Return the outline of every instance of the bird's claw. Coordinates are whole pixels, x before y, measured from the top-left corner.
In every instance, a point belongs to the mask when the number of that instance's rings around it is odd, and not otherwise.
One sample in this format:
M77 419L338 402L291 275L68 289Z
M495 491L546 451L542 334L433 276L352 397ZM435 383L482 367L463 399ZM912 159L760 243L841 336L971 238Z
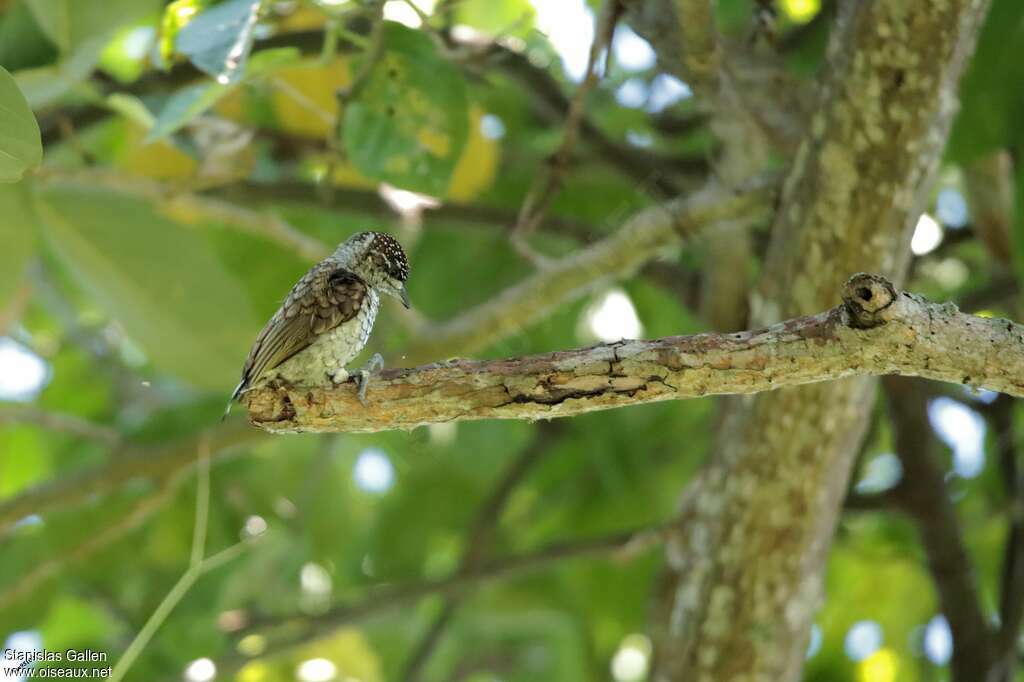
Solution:
M370 359L356 374L354 378L358 387L358 391L357 395L360 402L364 407L368 407L366 396L367 385L372 372L381 370L384 365L383 358L379 353L375 353Z

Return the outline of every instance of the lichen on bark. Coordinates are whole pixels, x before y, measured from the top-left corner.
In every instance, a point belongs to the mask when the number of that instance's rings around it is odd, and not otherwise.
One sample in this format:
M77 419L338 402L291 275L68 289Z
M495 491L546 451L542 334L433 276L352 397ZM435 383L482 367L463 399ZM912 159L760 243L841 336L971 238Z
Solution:
M658 680L798 680L810 625L820 602L824 563L854 455L863 435L874 387L869 379L848 380L763 394L737 404L720 426L712 459L680 503L696 520L673 537L667 549L668 566L659 591ZM908 1L868 0L843 4L830 47L816 112L792 163L774 224L771 244L761 282L750 301L754 326L817 310L851 272L876 271L901 283L909 256L909 240L940 157L956 101L956 86L988 6L986 0Z

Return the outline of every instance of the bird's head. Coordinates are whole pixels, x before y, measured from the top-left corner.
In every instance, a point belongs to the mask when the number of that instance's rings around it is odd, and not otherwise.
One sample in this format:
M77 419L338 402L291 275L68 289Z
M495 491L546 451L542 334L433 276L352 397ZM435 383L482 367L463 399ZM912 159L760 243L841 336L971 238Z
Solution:
M401 301L407 309L410 305L405 283L408 278L410 270L408 260L399 242L389 234L378 232L361 232L355 234L339 245L332 257L343 267L359 276L378 292L391 296Z

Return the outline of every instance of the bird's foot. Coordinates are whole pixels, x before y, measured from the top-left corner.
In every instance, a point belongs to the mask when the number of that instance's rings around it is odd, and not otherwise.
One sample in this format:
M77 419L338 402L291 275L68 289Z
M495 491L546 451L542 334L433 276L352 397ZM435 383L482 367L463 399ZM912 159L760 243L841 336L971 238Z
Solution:
M368 407L366 396L367 386L371 373L378 371L384 367L383 358L380 353L375 353L363 367L358 370L355 376L355 380L358 386L358 398L360 402L364 407Z
M257 387L262 386L275 390L290 390L294 388L294 383L291 381L280 376L275 376L262 383L259 383L244 390L239 395L239 397L250 390Z

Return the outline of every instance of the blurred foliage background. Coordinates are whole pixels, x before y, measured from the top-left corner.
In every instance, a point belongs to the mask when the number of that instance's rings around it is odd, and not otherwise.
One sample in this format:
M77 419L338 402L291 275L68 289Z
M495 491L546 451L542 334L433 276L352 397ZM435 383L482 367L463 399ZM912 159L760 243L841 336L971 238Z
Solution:
M353 680L645 680L654 654L646 634L661 552L654 546L622 551L621 535L670 519L680 493L707 454L715 414L711 400L662 403L547 423L460 423L375 435L265 437L238 417L216 424L254 335L309 264L355 231L381 228L397 234L411 255L413 312L386 305L369 347L397 367L423 320L453 319L531 272L508 238L524 196L562 140L562 121L585 70L597 3L574 0L391 0L382 6L323 0L0 0L0 401L0 636L8 649L106 651L107 661L39 665L107 667L120 657L189 566L199 495L191 460L211 453L205 553L225 560L195 578L128 669L126 679L255 682ZM1020 318L1024 223L1011 207L1024 186L1020 121L1024 111L1024 4L996 0L962 89L962 105L930 208L916 229L911 289L975 312ZM714 167L718 145L686 84L662 70L649 43L620 22L602 79L589 97L572 165L532 245L554 259L612 232L634 211L697 185ZM829 561L827 597L809 642L805 680L946 680L952 644L914 528L899 514L849 512L844 518ZM1021 414L1006 398L931 385L925 397L930 428L913 436L940 452L986 609L997 609L1010 521ZM692 333L709 328L699 309L708 245L700 240L627 280L604 286L478 354L497 357L567 348L598 341ZM781 0L776 47L795 79L811 80L820 66L834 8L815 0ZM895 436L881 398L852 493L864 501L892 487L902 476ZM724 33L743 41L754 11L750 0L721 0L716 6ZM758 265L754 257L737 279L751 282Z

